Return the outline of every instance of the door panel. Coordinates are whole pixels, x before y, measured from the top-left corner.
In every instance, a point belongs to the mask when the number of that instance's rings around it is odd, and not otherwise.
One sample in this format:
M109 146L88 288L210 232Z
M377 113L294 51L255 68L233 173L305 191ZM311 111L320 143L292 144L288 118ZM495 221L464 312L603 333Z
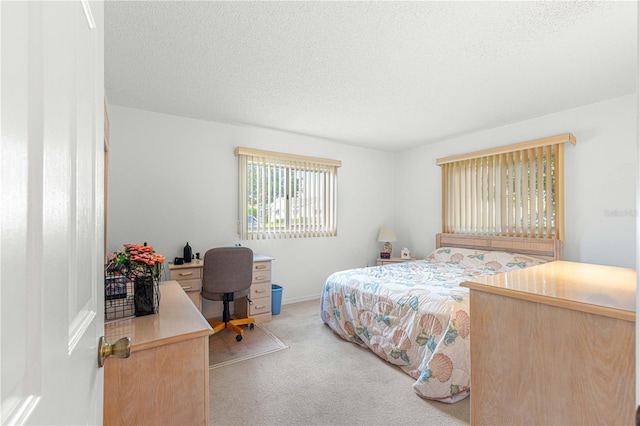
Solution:
M0 227L2 234L0 245L0 370L1 423L46 424L98 424L102 422L103 376L97 365L97 342L103 331L103 160L102 151L103 53L102 2L91 2L86 10L95 20L95 28L90 28L81 1L67 2L0 2L1 56L1 116L2 143L0 150Z

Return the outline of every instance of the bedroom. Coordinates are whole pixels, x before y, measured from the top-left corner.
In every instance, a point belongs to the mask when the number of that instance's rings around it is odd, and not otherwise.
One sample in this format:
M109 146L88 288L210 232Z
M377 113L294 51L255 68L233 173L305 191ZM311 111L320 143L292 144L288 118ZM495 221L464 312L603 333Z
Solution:
M516 36L519 20L506 24L514 43L503 43L490 32L486 42L495 47L479 51L470 67L455 54L441 53L447 65L456 64L454 76L472 83L445 83L425 115L430 118L426 125L415 118L404 120L410 106L396 100L406 96L418 105L409 87L393 94L390 88L368 80L370 92L349 91L345 84L338 87L361 104L346 103L353 113L335 112L314 118L305 116L313 111L297 106L298 121L318 122L317 128L347 127L349 121L357 123L369 104L390 104L370 117L359 130L375 145L360 146L354 136L308 136L295 127L296 117L277 117L273 101L259 100L250 92L243 102L232 97L244 91L221 99L236 110L253 108L285 129L267 122L254 125L228 119L189 118L174 110L159 112L141 103L171 89L166 81L159 89L143 82L163 73L156 68L144 71L136 78L131 56L155 56L166 47L155 47L150 39L158 25L132 22L135 13L122 17L121 26L105 30L105 83L111 126L109 201L107 251L118 249L122 243L148 241L170 258L178 256L187 240L197 253L214 246L240 243L275 258L273 281L284 286L284 304L317 299L323 281L334 271L373 264L381 248L375 237L381 225L393 226L398 237L394 252L408 246L416 257L423 257L434 248L434 235L441 230L440 170L435 164L436 158L569 132L575 135L579 143L566 149L566 232L565 259L633 268L636 263L637 101L637 8L634 2L625 6L581 11L600 31L580 33L582 43L594 43L588 47L578 43L570 59L579 66L554 66L548 75L530 62L528 73L515 66L513 75L487 79L487 73L537 51L538 46ZM236 232L237 178L234 147L242 146L342 160L340 179L339 233L336 238L240 241ZM553 29L530 25L528 30L552 33L542 46L552 50L557 64L563 50L550 49L564 39L576 42L576 34L562 31L566 14L552 15ZM376 57L392 57L398 45L381 43L380 38L392 37L392 25L370 43L357 36L349 48ZM281 58L280 68L291 64L284 51L258 43L249 50L248 41L220 54L271 52L272 58L257 57L252 69L260 69L272 59ZM303 67L295 78L288 77L295 85L315 87L338 82L324 80ZM128 80L121 90L146 89L146 93L130 103L113 87L113 72ZM471 89L473 85L485 87L485 94L506 85L517 97L482 98ZM427 131L444 121L455 126L417 138L408 137L415 128ZM298 53L304 58L323 38L312 34ZM458 109L457 118L444 119L437 114L439 109ZM262 28L253 14L242 29ZM117 12L118 3L105 5L105 19ZM274 95L282 86L271 86L259 79L267 94ZM609 75L588 58L597 55L597 64L610 63ZM219 307L205 304L204 315L216 315ZM452 36L452 45L465 53L465 43ZM473 111L501 110L493 119ZM358 21L344 18L333 24L348 26ZM326 74L329 70L316 61L309 65ZM189 70L167 66L173 74L181 75ZM325 106L340 106L328 93ZM226 43L234 31L216 34ZM624 38L600 45L612 34ZM229 92L238 83L223 81ZM259 74L247 73L241 84ZM343 120L330 122L331 114L339 115ZM201 43L192 35L187 37L195 46ZM411 47L397 59L406 61ZM370 22L383 26L384 16ZM160 42L168 46L174 43L158 36ZM191 93L200 89L197 83L189 87ZM312 96L304 106L315 106ZM244 15L231 13L232 21ZM388 126L386 134L377 124ZM359 72L372 64L366 61ZM207 80L215 75L205 72Z
M468 133L461 131L440 140L399 148L400 143L377 144L378 149L369 149L326 139L270 129L201 120L154 112L143 106L143 100L133 99L125 106L112 104L110 111L113 127L111 156L114 174L110 186L114 193L123 193L128 182L126 173L145 152L152 152L157 163L145 166L145 183L160 183L157 195L165 200L164 209L169 217L180 218L180 222L164 228L153 246L166 247L165 241L174 245L169 257L179 255L185 240L199 251L211 241L215 245L242 243L261 253L274 257L273 281L284 287L283 303L287 304L317 298L319 284L335 271L373 264L382 245L376 241L378 229L385 224L393 227L398 235L394 256L403 247L409 247L416 257L425 257L435 246L435 234L441 231L440 170L435 164L437 158L569 132L577 136L577 146L566 146L566 224L565 259L627 267L635 266L635 185L637 170L636 122L637 102L634 74L627 92L601 100L554 111L550 109L495 126L484 126ZM341 160L343 165L340 169L339 232L336 238L241 241L236 234L237 209L236 168L233 150L238 146ZM150 234L166 220L164 216L147 219L135 229L127 224L143 222L127 207L131 200L113 196L110 200L110 243L123 243L125 236ZM262 57L281 57L260 42L259 31L261 21L246 11L252 18L238 19L249 24L238 31L248 33L237 42L243 55ZM532 74L524 74L537 89L522 88L522 93L507 102L518 102L534 95L535 90L547 91L546 101L555 104L559 91L576 89ZM268 73L284 65L277 62L264 71L274 80L264 81L250 70L245 72L267 87L278 87L290 96L289 87ZM480 105L500 109L500 101L480 97L466 85L462 85ZM499 58L486 54L501 65L509 60L532 65L516 53ZM131 59L141 48L136 45L113 51ZM278 32L264 38L275 44L281 43L298 55ZM476 118L472 110L479 108L471 101L461 115L471 120ZM216 315L220 308L204 302L204 316ZM452 104L461 95L448 79L444 86L451 90ZM137 84L146 84L134 78L120 86L130 91ZM404 130L391 120L404 120L396 114L386 122L403 134ZM134 59L116 63L123 68L140 66ZM565 68L573 80L584 66ZM270 99L262 99L266 116L270 107L277 108ZM487 78L482 61L478 66L478 79ZM374 96L388 95L383 88L371 89ZM242 67L259 66L258 62L244 59ZM567 77L555 68L548 72L558 78ZM330 129L340 124L322 116ZM604 166L602 173L592 173L596 164ZM184 184L184 178L196 183L194 188ZM294 45L314 44L305 38ZM322 81L322 72L309 79ZM289 81L299 79L296 68ZM507 68L517 74L521 70L515 66ZM245 106L243 98L231 104ZM630 63L630 77L637 67ZM504 76L505 81L514 81L514 76ZM281 28L298 27L290 22ZM351 52L357 49L349 44L345 47ZM186 175L181 164L190 166ZM356 45L367 52L373 48ZM457 120L458 125L465 126L465 120ZM160 73L155 79L169 78ZM170 31L166 38L178 36ZM293 129L297 117L291 116ZM240 76L245 85L249 78ZM180 107L166 106L165 111ZM229 61L234 57L221 54ZM327 71L314 62L321 71Z

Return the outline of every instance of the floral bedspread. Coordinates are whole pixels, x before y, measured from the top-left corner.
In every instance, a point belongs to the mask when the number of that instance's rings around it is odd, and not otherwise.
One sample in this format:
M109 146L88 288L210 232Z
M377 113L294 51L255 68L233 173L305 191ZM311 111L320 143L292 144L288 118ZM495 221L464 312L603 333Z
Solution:
M369 348L383 359L398 366L416 380L412 386L416 393L424 398L453 403L465 398L470 392L470 345L469 290L458 285L470 278L545 263L542 259L508 253L502 256L492 252L448 248L436 250L424 260L349 270L334 273L326 281L323 288L320 307L322 320L344 339Z

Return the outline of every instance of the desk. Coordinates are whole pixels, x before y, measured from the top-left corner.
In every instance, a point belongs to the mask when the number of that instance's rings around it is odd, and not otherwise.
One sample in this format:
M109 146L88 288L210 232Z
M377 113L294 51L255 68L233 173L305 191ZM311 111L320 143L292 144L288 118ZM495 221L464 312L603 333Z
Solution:
M105 335L107 342L112 343L122 337L129 336L132 341L131 355L127 360L110 357L105 360L104 373L104 424L169 425L174 424L206 425L209 421L209 340L212 329L175 280L160 283L161 300L158 314L126 319L105 324Z
M254 253L253 260L253 274L249 297L253 303L249 305L247 296L234 301L234 315L238 318L252 317L257 323L266 322L272 320L271 307L271 294L272 262L274 258ZM169 268L172 280L177 280L184 290L199 310L202 311L202 300L201 295L204 259L196 259L189 263L178 265L169 262Z
M471 348L471 424L635 424L635 313L636 273L630 269L557 261L525 269L474 279L461 285L470 288Z

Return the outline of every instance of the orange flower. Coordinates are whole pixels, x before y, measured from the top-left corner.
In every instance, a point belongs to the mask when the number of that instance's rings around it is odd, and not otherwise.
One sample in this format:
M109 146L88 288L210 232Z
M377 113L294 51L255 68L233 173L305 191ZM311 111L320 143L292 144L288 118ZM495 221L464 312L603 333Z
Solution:
M136 244L123 244L125 250L116 252L109 256L109 263L107 266L107 271L113 271L124 274L131 279L142 276L151 276L156 280L160 279L163 269L160 264L164 262L165 256L154 252L152 246Z

